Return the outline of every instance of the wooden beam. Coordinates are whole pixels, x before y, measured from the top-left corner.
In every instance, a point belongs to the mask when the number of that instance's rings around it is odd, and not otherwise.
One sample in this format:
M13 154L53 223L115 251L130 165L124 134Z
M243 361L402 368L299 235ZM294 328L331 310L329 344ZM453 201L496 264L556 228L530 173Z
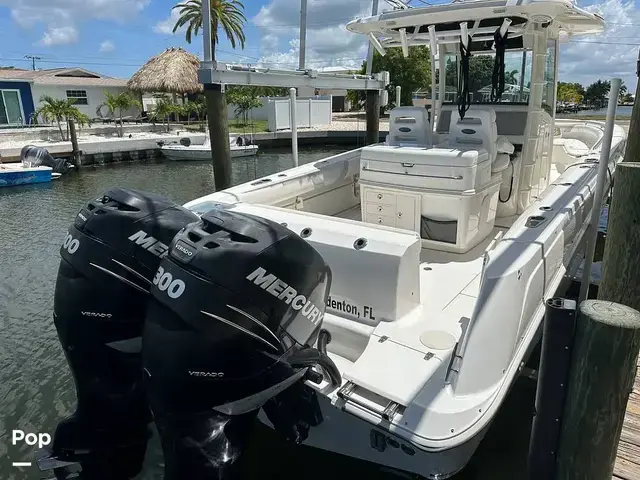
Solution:
M617 450L628 399L635 379L636 361L640 347L640 313L630 307L607 301L595 300L586 300L579 307L567 398L563 416L558 461L557 480L603 480L612 478Z
M366 144L368 145L376 143L379 143L379 131L380 109L380 93L376 90L368 90L366 93Z
M215 84L205 85L204 91L207 113L208 125L215 185L216 191L222 190L231 186L231 176L232 168L229 135L227 116L227 107L225 95L222 91L221 85Z

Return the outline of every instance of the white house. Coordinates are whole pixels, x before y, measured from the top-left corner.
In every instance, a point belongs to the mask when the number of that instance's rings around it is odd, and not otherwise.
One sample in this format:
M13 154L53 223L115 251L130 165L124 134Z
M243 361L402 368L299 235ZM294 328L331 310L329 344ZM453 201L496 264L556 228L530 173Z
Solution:
M127 80L115 78L93 72L80 68L61 68L37 70L12 69L0 69L0 86L2 90L0 98L0 107L3 107L3 103L10 104L11 108L5 107L0 109L0 126L2 126L4 116L6 125L15 125L21 120L24 124L28 124L32 113L42 105L40 98L45 95L60 99L75 98L75 106L91 118L97 117L96 110L105 100L105 90L115 95L126 90ZM102 114L106 116L107 112L103 107ZM7 102L1 101L6 97Z

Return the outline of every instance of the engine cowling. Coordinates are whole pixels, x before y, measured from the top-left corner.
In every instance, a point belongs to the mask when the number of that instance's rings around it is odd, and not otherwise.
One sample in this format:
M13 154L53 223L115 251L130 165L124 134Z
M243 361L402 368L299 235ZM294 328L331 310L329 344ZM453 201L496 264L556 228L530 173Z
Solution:
M143 337L143 365L146 373L147 393L162 440L165 457L165 479L237 478L237 462L245 448L257 412L263 405L278 430L278 422L287 437L299 441L300 433L295 424L303 418L304 428L322 421L315 395L303 386L309 367L319 363L335 383L340 381L338 370L325 354L313 348L320 331L331 282L331 271L321 256L311 245L284 226L262 218L235 212L230 208L219 206L203 215L200 220L177 234L154 277Z

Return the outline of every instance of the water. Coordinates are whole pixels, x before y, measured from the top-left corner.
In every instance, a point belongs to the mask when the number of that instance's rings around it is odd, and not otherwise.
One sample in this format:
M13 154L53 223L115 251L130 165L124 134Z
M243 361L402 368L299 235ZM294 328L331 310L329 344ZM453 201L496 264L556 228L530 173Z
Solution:
M582 110L578 112L574 113L566 113L558 114L562 117L570 117L593 116L601 116L606 117L607 113L607 108L603 108L599 109L587 110ZM627 119L631 117L633 106L618 106L616 110L616 119Z
M0 189L0 325L1 329L0 340L0 479L17 480L41 478L35 467L20 470L11 467L11 462L32 460L33 448L25 445L16 448L11 445L11 430L52 433L58 421L73 411L75 399L74 387L52 321L53 292L59 261L59 249L68 227L81 207L89 200L97 197L106 189L113 186L136 188L164 195L181 204L214 191L211 165L207 163L149 161L83 169L82 173L62 177L52 183ZM233 161L233 180L236 184L292 167L293 161L289 150L268 150L258 156L238 159ZM300 163L315 161L340 152L345 148L324 148L311 150L300 148ZM144 478L157 478L159 459L157 454L150 462L152 472Z

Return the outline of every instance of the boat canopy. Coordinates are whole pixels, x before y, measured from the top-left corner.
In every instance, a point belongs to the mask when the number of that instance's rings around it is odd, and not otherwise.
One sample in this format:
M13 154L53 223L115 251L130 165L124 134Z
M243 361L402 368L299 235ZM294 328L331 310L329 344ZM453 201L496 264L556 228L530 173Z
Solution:
M381 54L388 47L401 47L406 50L408 46L419 45L437 45L458 44L462 38L465 42L468 34L471 38L471 51L486 51L492 48L496 29L500 28L503 34L508 30L509 35L505 46L507 50L524 48L522 37L532 25L536 25L553 30L556 38L562 35L596 34L604 30L604 19L599 15L580 8L571 0L477 0L475 1L456 1L446 4L390 11L373 16L361 18L348 23L346 27L351 32L367 35L370 41Z

